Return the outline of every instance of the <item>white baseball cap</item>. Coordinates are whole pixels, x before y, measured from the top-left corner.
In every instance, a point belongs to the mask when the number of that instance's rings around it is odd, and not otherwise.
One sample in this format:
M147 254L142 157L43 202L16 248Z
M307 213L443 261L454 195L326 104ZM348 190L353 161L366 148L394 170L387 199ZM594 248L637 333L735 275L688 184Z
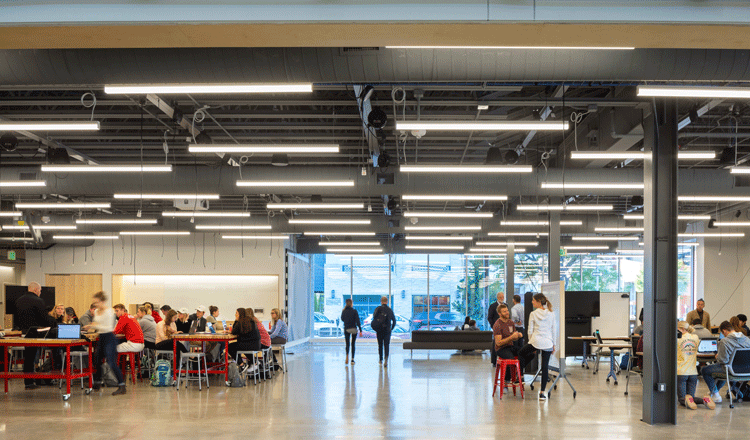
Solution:
M182 314L188 314L188 309L184 307L180 309L179 308L179 313Z
M204 312L206 311L206 307L204 305L200 305L195 309L199 312Z

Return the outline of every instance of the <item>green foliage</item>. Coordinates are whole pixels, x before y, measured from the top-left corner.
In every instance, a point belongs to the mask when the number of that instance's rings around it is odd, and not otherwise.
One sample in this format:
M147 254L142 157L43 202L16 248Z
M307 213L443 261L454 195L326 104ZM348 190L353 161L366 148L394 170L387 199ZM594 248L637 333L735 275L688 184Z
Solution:
M468 316L477 321L478 326L482 327L486 322L486 312L485 307L494 300L498 292L504 292L504 283L500 281L496 280L490 283L489 280L497 276L492 274L504 273L505 269L505 263L504 258L489 258L485 259L474 259L468 260L468 284L466 278L461 279L456 288L458 298L452 302L451 309L456 312ZM480 267L494 267L491 269L480 269ZM486 297L490 302L486 304L483 302ZM487 292L485 295L485 288Z

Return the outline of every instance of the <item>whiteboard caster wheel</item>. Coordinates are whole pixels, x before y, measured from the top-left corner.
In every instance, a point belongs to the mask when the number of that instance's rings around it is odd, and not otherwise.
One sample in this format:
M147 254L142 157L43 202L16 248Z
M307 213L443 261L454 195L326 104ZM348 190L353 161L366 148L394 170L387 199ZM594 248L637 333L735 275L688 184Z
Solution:
M574 400L576 397L577 392L574 392L573 394Z
M85 392L86 395L90 395L92 391L92 389L90 388L88 389L86 389Z
M68 401L70 397L70 394L65 394L62 396L64 401Z

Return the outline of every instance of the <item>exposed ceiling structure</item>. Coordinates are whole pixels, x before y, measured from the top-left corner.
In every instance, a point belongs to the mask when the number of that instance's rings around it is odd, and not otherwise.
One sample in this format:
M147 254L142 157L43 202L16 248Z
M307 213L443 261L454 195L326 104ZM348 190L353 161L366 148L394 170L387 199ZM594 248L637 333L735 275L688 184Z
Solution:
M152 230L196 231L195 225L272 225L269 232L296 234L312 231L373 231L389 250L404 252L405 233L446 234L453 231L409 231L406 226L482 226L480 231L454 232L485 238L489 232L523 230L499 225L501 220L547 218L547 213L517 209L525 204L612 205L612 211L562 213L563 219L579 219L582 225L563 229L564 245L572 234L595 234L594 227L639 226L641 222L624 220L622 214L642 212L638 189L605 188L595 183L642 182L642 160L572 160L571 152L604 151L640 151L643 147L642 120L651 113L652 101L635 96L638 84L695 82L739 86L750 79L750 51L641 50L607 53L588 51L396 51L379 48L303 49L0 51L0 122L27 121L99 121L99 131L15 131L0 134L0 180L45 180L46 187L0 188L0 211L11 211L17 202L110 202L110 208L54 210L35 208L23 209L23 219L33 225L72 225L83 219L158 219ZM679 142L681 152L715 152L716 159L680 160L680 193L688 195L749 195L745 180L731 176L728 167L745 163L750 156L750 107L745 99L681 99ZM106 84L278 82L312 82L312 94L149 94L113 95L103 92ZM162 211L202 209L168 200L113 199L118 193L218 194L220 199L208 201L210 211L249 212L250 218L202 219L162 217ZM395 121L516 122L568 122L569 129L553 131L478 129L471 131L396 130ZM266 153L198 154L187 151L190 144L337 144L340 152L292 154L278 158ZM107 165L172 165L172 173L86 174L41 171L41 165L68 161L72 164ZM400 165L485 165L530 165L530 174L429 174L400 172ZM748 220L747 203L711 202L681 202L681 213L710 215L720 221ZM47 246L57 242L51 232L2 229L0 246ZM351 180L351 187L289 186L237 187L237 180L304 180ZM267 203L357 203L361 208L340 210L268 209ZM406 200L407 195L505 195L508 200ZM369 219L370 225L298 225L288 219ZM483 213L491 216L479 219L404 216L410 212ZM135 227L115 225L78 225L75 234L110 233ZM297 236L297 249L320 252L319 237ZM544 189L542 183L593 183L589 188ZM9 237L27 237L29 241L8 241ZM6 227L19 219L1 221Z

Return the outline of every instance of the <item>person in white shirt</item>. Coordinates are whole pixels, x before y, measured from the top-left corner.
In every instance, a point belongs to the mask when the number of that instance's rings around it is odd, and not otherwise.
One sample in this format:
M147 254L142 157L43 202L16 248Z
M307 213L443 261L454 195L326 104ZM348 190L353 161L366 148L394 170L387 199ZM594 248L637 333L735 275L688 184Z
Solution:
M99 334L94 359L94 365L101 365L102 356L105 357L118 382L118 388L111 395L126 394L126 386L122 372L117 364L117 340L113 332L115 327L115 315L113 309L106 305L107 298L104 293L100 291L93 296L93 303L96 307L96 312L92 323L87 326L86 330L96 330ZM97 368L94 377L94 389L98 389L101 385L101 368Z
M527 358L534 355L537 351L541 351L541 388L539 396L539 400L546 400L545 391L548 379L548 369L550 357L555 350L555 342L557 339L558 329L555 316L552 310L552 306L543 293L538 293L533 296L532 303L534 310L529 317L528 331L529 337L529 343L524 346L519 353L519 357Z
M515 323L516 331L523 333L524 325L524 308L521 303L521 299L520 295L513 295L513 301L514 305L511 309L511 320Z

